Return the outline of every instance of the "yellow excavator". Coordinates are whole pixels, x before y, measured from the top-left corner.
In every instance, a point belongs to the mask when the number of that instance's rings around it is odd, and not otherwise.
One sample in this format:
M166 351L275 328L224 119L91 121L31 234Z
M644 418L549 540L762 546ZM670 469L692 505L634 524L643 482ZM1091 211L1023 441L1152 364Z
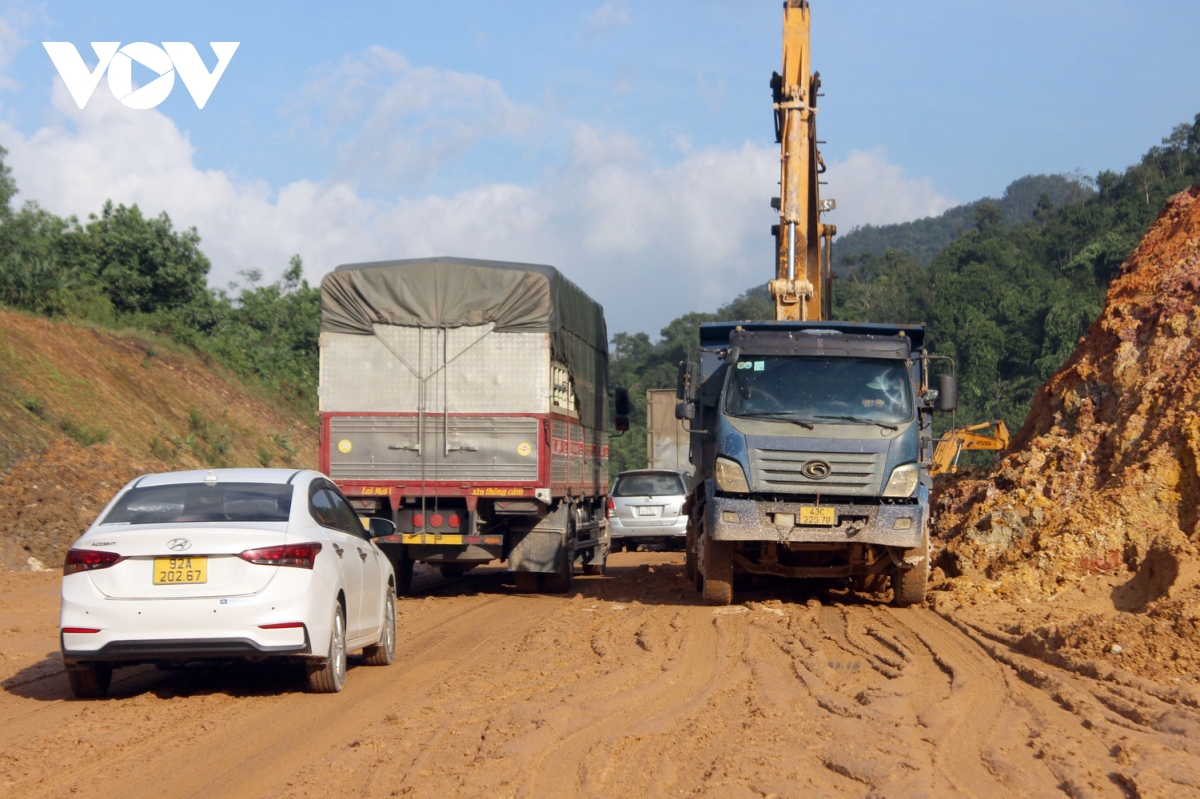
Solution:
M776 304L775 319L779 321L830 320L832 308L830 286L832 242L837 227L820 223L820 214L835 209L834 200L821 201L818 196L819 176L826 170L816 139L817 100L821 83L819 73L810 73L811 46L811 20L808 0L789 0L784 5L782 73L774 73L770 83L773 95L776 142L781 145L781 194L771 203L780 213L779 224L773 228L777 250L776 278L770 281L768 289Z
M934 451L930 472L931 476L949 473L957 473L959 459L963 451L1002 451L1007 448L1010 442L1010 434L1004 420L996 420L947 431L939 441Z

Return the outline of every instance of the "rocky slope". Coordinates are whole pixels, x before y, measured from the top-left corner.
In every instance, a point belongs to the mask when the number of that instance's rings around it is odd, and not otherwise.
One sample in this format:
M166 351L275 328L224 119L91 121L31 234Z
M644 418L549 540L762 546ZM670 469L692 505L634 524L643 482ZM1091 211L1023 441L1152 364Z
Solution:
M1089 655L1112 654L1114 636L1127 640L1164 638L1154 652L1142 646L1145 662L1166 659L1192 671L1200 661L1196 604L1200 557L1197 541L1200 523L1200 190L1199 185L1172 198L1110 288L1105 307L1067 363L1041 390L1008 455L987 473L965 477L943 488L937 500L937 530L945 545L939 562L948 575L962 577L944 586L1026 603L1103 584L1108 599L1091 610L1030 631L1052 649L1064 646ZM1130 647L1116 643L1117 654L1127 655Z

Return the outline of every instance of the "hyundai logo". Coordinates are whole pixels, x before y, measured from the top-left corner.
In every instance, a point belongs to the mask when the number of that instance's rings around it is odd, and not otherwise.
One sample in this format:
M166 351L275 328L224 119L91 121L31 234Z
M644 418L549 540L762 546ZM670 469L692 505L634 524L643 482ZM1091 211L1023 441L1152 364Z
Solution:
M167 544L168 548L173 551L183 551L191 548L191 543L188 539L182 538L171 539Z
M801 469L801 473L808 478L814 480L822 480L829 476L832 472L832 468L829 463L819 460L806 462Z

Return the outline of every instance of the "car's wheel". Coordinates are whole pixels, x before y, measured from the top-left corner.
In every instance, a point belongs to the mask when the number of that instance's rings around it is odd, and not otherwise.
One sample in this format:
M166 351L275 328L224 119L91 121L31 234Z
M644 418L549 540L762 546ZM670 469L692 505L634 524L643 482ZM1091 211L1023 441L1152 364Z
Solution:
M701 539L703 550L700 566L703 573L703 597L706 605L729 605L732 600L733 591L732 586L733 579L732 542L713 540L705 534Z
M637 552L639 545L635 542L626 540L625 547L626 551L631 552Z
M363 656L365 663L372 666L384 666L389 665L393 662L395 654L396 640L395 606L396 598L393 590L389 588L386 595L383 613L383 627L380 639L376 644L363 648Z
M610 553L617 553L622 551L623 545L623 539L612 539L610 546Z
M104 697L108 692L111 682L113 667L111 663L86 663L67 666L67 674L72 694L78 699L91 699Z
M344 614L340 604L335 604L332 622L332 629L327 657L320 663L307 665L307 688L311 693L332 693L341 691L345 684L346 666L346 634Z

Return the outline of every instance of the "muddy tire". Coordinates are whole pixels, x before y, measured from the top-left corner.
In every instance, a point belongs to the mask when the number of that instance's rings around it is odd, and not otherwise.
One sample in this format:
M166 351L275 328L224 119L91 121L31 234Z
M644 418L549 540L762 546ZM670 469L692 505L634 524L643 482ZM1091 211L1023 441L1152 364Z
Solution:
M927 547L923 546L905 551L905 557L922 556L921 562L908 569L898 569L892 572L891 579L891 585L893 593L892 604L897 607L907 607L925 602L929 569L929 563L927 555Z
M703 548L699 569L703 572L702 594L706 605L717 606L729 605L732 601L733 591L733 562L732 558L733 546L732 542L713 540L707 536L703 536L700 541Z
M594 548L593 553L600 553L593 555L593 561L583 565L583 574L590 576L603 576L606 572L606 567L608 552L608 548L603 546Z
M88 663L72 665L67 668L68 681L73 695L80 699L94 699L106 696L110 686L113 669L112 663Z
M545 593L564 594L570 591L573 585L574 571L574 559L573 554L569 548L563 553L562 562L559 571L542 575L542 586Z
M401 549L398 554L393 555L389 551L389 556L392 562L396 583L396 596L406 596L411 594L414 561L409 557L406 549Z
M696 578L696 570L697 558L695 550L694 537L689 526L684 545L685 555L685 575L688 580L694 582Z
M365 664L373 666L388 666L394 661L396 644L395 595L393 590L389 588L385 597L385 602L383 612L383 629L381 637L378 643L363 648L363 654Z
M532 572L514 572L513 576L516 589L519 593L537 593L539 589L539 574Z
M344 614L340 605L335 603L333 614L331 634L328 653L324 661L307 665L307 690L312 693L339 693L345 685L346 669L346 631Z

